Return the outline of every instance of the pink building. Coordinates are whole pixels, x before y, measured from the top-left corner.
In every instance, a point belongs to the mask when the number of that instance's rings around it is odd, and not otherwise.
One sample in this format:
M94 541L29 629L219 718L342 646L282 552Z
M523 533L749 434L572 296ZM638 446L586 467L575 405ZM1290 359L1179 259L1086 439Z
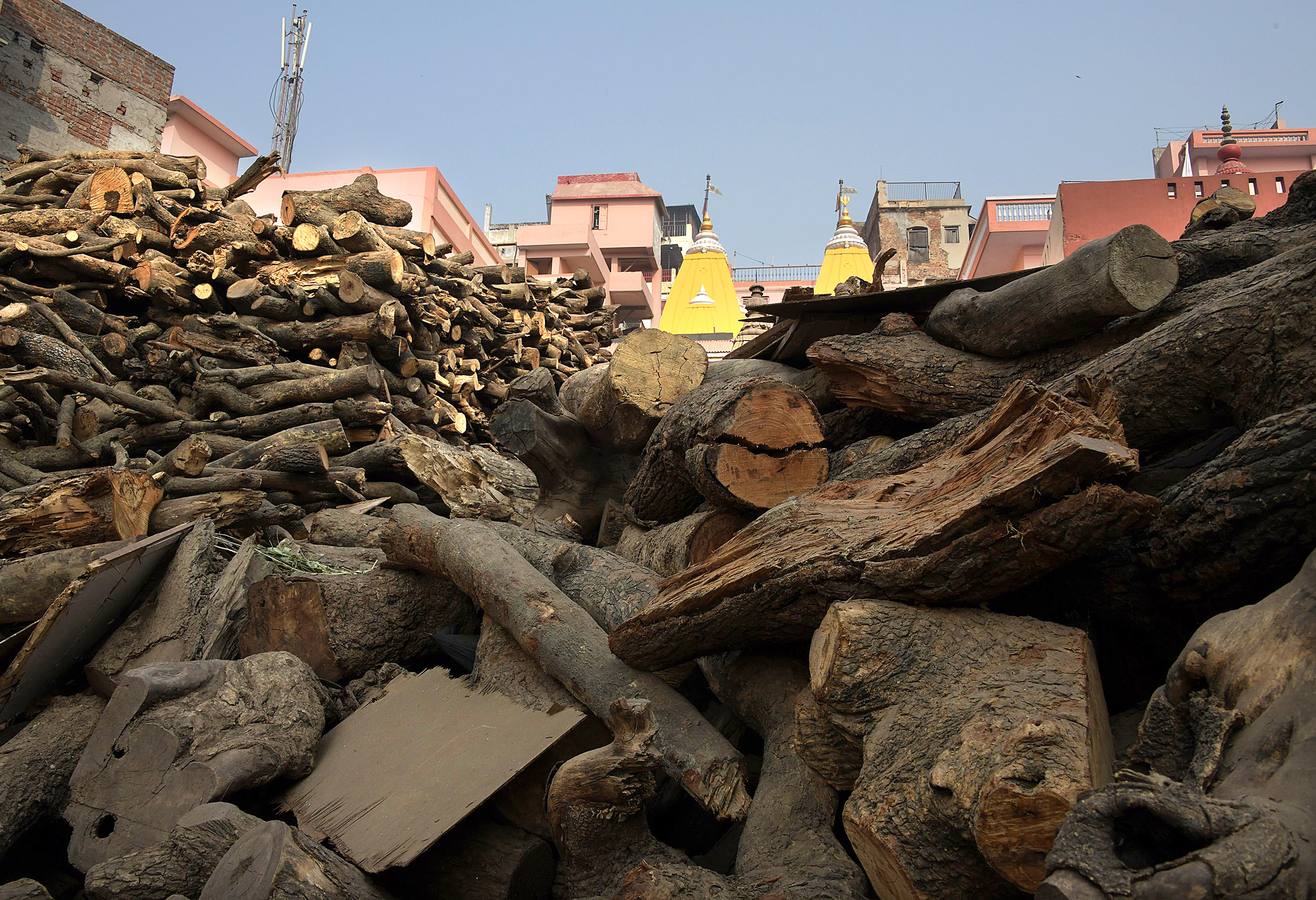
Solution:
M657 321L661 310L662 275L660 249L665 208L661 193L643 184L636 172L558 176L554 192L549 199L549 222L517 225L517 258L530 275L550 276L568 274L580 267L607 289L610 303L619 307L622 321Z
M474 254L476 265L490 265L502 262L497 252L438 168L420 167L378 170L368 167L320 172L292 173L267 179L255 191L243 197L259 215L278 214L282 193L286 190L316 190L340 186L367 172L376 174L382 193L410 202L414 213L410 228L431 232L439 241L450 243L459 252L469 250ZM162 137L162 152L183 155L198 155L205 161L210 185L221 187L231 182L245 165L239 161L244 157L257 155L257 149L185 97L178 95L171 98Z
M1249 195L1256 205L1255 216L1261 216L1284 204L1292 180L1316 166L1316 143L1308 129L1287 129L1281 120L1269 129L1232 130L1227 110L1222 110L1222 129L1193 131L1186 140L1172 141L1153 152L1156 178L1060 184L1054 196L986 198L959 277L966 279L1058 262L1080 247L1131 224L1146 224L1169 241L1180 237L1197 202L1225 185Z

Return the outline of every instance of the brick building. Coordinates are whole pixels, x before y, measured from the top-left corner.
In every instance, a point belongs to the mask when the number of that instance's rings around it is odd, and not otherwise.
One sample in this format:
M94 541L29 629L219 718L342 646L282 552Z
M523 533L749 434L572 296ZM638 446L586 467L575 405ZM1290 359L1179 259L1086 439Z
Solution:
M863 237L874 259L886 248L896 248L896 255L886 266L883 282L889 287L916 285L932 281L956 278L963 263L973 224L970 204L962 198L959 182L888 182L880 179L862 231Z
M0 161L14 160L19 144L53 152L93 149L152 150L158 148L174 76L173 66L57 0L0 0Z

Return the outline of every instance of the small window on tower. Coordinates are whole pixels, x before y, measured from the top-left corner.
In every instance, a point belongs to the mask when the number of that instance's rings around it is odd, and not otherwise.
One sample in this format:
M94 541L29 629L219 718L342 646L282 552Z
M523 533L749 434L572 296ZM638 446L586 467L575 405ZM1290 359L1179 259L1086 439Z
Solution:
M606 205L595 205L591 207L591 226L592 230L606 230L607 226L607 209Z
M94 86L99 86L104 80L104 76L93 72L89 75L89 82Z
M1200 198L1204 196L1203 182L1199 181L1194 181L1194 195L1196 198Z
M1169 182L1167 185L1167 197L1170 199L1177 199L1177 185L1173 182Z
M44 45L35 39L30 39L30 49L35 53L39 54L44 52Z
M908 259L911 264L929 262L929 233L927 227L912 227L907 230Z
M960 241L960 225L944 226L944 243L951 244L958 244Z
M1285 193L1285 183L1282 176L1275 176L1275 187L1276 193Z
M1257 182L1256 178L1248 178L1248 194L1254 196L1258 193Z

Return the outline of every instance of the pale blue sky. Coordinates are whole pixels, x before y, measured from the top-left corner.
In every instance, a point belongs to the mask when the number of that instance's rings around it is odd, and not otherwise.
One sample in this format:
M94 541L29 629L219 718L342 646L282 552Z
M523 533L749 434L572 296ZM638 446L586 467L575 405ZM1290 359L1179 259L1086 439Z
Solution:
M448 3L315 1L295 169L439 165L478 222L485 202L493 202L495 222L539 219L556 174L634 169L670 203L698 202L706 171L726 194L713 205L718 231L739 262L816 263L834 224L833 193L839 176L860 187L854 210L862 217L876 180L959 180L976 209L983 195L1051 192L1060 180L1150 177L1154 127L1210 125L1228 102L1236 127L1268 117L1277 99L1289 124L1316 127L1316 5L1311 0L1152 2L766 2L707 0L698 3L520 2ZM263 150L273 129L267 100L278 69L278 20L290 7L276 1L72 0L71 4L176 65L175 91L186 94Z

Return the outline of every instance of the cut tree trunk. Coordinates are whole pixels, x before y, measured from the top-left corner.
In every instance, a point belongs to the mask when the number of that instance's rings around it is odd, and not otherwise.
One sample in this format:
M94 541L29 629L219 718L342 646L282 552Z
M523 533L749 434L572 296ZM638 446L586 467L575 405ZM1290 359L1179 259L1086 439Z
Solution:
M167 838L160 843L121 855L91 867L86 874L84 889L89 900L164 900L175 895L198 897L219 861L243 834L265 822L228 803L216 802L201 805L182 816Z
M657 523L671 522L693 511L704 499L721 508L758 512L810 489L826 480L828 460L817 410L800 390L770 378L754 377L719 381L685 395L663 418L646 445L637 471L626 491L625 501L640 520Z
M249 829L234 843L220 860L199 896L200 900L344 900L390 900L390 895L375 886L363 872L351 863L317 843L303 832L278 821L269 821Z
M1044 860L1061 822L1081 795L1110 779L1113 757L1108 717L1091 647L1082 631L1036 620L967 609L928 610L888 601L855 600L837 603L828 612L813 639L809 653L810 687L816 699L840 726L864 739L864 764L842 814L845 830L879 896L905 898L1014 897L1018 888L1033 892L1045 877Z
M348 550L310 547L306 551L334 568L329 574L278 573L250 585L246 623L238 644L243 656L271 650L286 650L306 662L321 679L336 682L354 678L384 662L406 663L436 649L435 635L452 631L472 631L477 620L469 600L449 582L413 572L383 568L384 554L378 550Z
M1146 225L1130 225L1107 237L1089 242L1059 263L988 292L963 287L940 300L929 314L924 328L941 343L963 350L998 358L1014 358L1091 334L1114 319L1141 313L1161 303L1177 286L1178 271L1171 245Z
M825 485L777 506L745 527L704 561L665 581L663 592L638 615L612 632L610 646L622 659L639 668L664 667L714 651L801 640L809 635L832 601L865 593L925 604L975 604L1016 589L1122 535L1151 516L1156 501L1100 482L1137 471L1137 454L1126 447L1108 392L1093 392L1086 405L1020 381L979 428L943 454L904 475Z
M696 512L668 524L649 530L628 523L614 548L615 553L665 576L673 575L692 565L702 562L750 521L746 515L732 511L712 509Z
M406 226L410 223L413 212L410 204L405 201L388 197L379 192L377 178L372 173L361 174L349 184L335 188L317 191L285 191L282 195L281 218L285 224L292 225L297 219L297 211L300 204L306 202L325 206L337 213L360 212L366 219L379 224L393 226Z
M314 751L324 727L324 710L316 677L306 665L288 653L266 653L236 661L213 660L158 664L139 668L122 677L71 778L71 798L64 814L74 831L69 847L69 862L83 871L98 863L166 840L181 816L201 804L284 777L300 777L311 769Z
M611 362L606 366L588 368L566 380L561 389L562 405L579 420L601 446L623 451L636 451L642 448L657 424L671 406L701 383L708 367L707 354L701 346L688 338L655 329L644 329L627 336L614 350Z
M105 705L104 700L90 693L76 695L56 697L15 735L0 747L0 807L5 811L0 818L0 856L6 855L14 844L28 829L45 820L57 818L69 794L69 779Z
M1292 581L1260 602L1212 617L1192 636L1149 705L1131 756L1149 777L1118 781L1085 798L1065 823L1046 862L1050 874L1037 896L1053 900L1103 900L1114 897L1304 897L1316 881L1316 858L1311 811L1316 800L1311 759L1316 742L1316 718L1310 714L1316 681L1310 636L1316 631L1316 554L1312 554Z
M131 539L147 535L147 522L162 495L162 490L150 475L139 471L98 468L79 475L45 481L7 493L0 498L0 552L7 555L35 553L121 539Z
M686 700L659 679L631 670L608 651L606 634L589 616L487 526L477 522L441 519L421 507L403 506L394 509L393 526L386 533L386 550L392 563L419 568L433 576L448 577L514 636L523 649L597 715L605 715L615 699L644 699L652 703L658 730L655 740L665 768L700 805L719 818L737 820L746 814L750 802L744 786L744 764L739 755Z

